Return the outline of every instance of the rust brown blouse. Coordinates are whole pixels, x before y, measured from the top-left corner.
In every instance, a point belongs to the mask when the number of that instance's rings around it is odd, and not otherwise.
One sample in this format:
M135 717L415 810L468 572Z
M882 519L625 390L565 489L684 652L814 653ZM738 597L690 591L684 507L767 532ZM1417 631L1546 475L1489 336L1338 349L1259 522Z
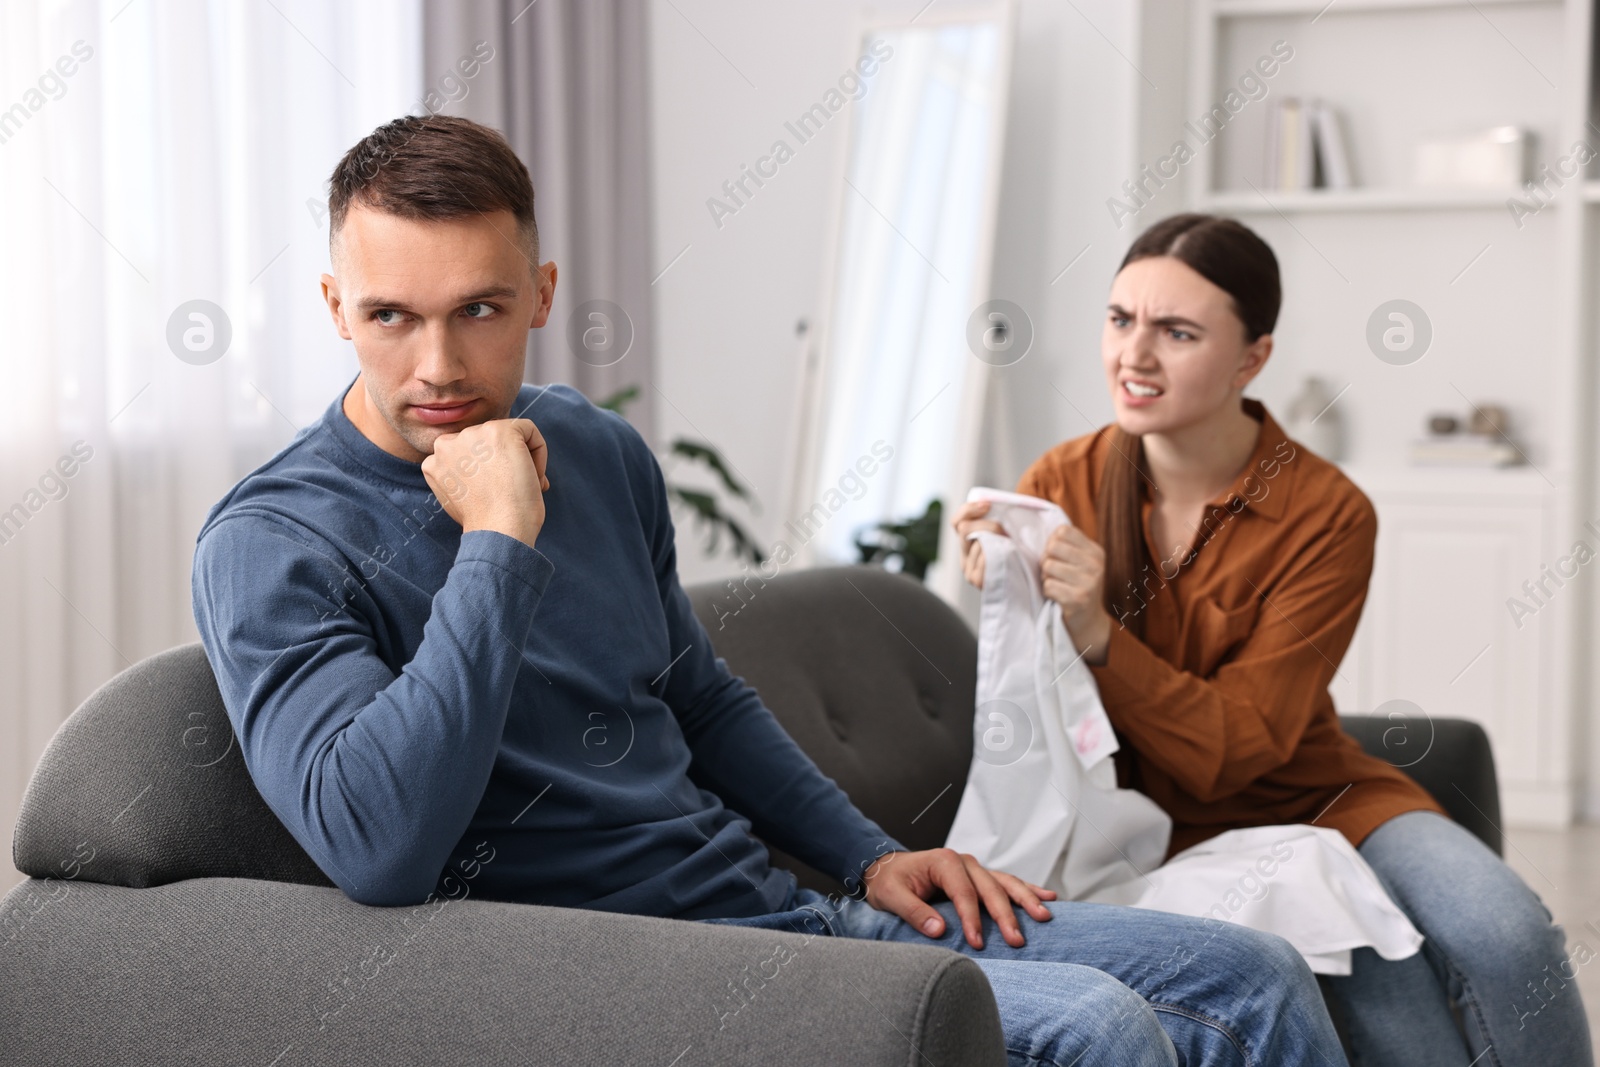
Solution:
M1185 557L1152 543L1148 487L1143 504L1144 534L1151 565L1139 589L1146 632L1142 641L1114 620L1106 664L1092 668L1104 704L1124 746L1116 757L1120 785L1145 792L1170 814L1174 823L1170 855L1234 827L1307 822L1340 830L1355 846L1386 820L1409 810L1443 811L1404 771L1368 754L1340 728L1329 687L1351 639L1366 598L1378 521L1368 498L1333 465L1291 441L1258 401L1245 399L1244 410L1262 424L1256 448L1233 486L1208 504L1196 542ZM1095 502L1111 439L1107 428L1060 444L1040 457L1021 477L1016 491L1054 501L1089 538L1099 539Z

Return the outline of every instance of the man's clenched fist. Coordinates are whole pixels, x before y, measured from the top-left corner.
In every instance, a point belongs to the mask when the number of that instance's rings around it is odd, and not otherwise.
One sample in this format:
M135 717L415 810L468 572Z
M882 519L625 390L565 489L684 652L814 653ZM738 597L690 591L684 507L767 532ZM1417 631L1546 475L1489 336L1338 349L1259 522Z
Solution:
M478 424L435 438L433 452L420 463L423 475L448 514L462 526L463 532L493 529L533 546L545 519L543 491L548 489L546 443L533 422L527 419L499 419Z

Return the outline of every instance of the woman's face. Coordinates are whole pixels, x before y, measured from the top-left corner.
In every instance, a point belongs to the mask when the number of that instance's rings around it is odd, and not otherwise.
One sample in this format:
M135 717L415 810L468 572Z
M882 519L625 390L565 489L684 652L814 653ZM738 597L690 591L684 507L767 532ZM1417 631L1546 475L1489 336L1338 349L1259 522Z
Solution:
M1128 434L1169 433L1197 424L1229 407L1237 408L1240 391L1259 372L1271 350L1270 334L1249 342L1230 295L1173 256L1138 259L1120 271L1113 282L1102 338L1102 356L1118 425Z

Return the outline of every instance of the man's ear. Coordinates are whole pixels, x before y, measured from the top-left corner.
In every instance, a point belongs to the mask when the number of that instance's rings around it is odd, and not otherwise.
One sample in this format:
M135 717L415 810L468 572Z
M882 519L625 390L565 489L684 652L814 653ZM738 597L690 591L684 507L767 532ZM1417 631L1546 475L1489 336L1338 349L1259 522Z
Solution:
M543 327L548 320L553 304L553 296L558 276L558 269L554 261L549 261L535 267L534 278L536 286L535 303L529 329Z
M340 337L347 340L354 339L345 321L343 311L343 303L339 292L337 280L331 274L323 273L321 277L321 291L324 299L327 304L336 329Z

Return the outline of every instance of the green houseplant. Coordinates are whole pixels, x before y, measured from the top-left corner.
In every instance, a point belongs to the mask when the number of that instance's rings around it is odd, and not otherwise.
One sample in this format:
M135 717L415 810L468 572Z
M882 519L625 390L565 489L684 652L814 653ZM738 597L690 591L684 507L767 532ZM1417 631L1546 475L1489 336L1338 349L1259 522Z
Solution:
M937 559L943 503L938 499L932 499L922 515L899 522L879 522L856 537L855 542L863 563L887 564L898 561L898 570L925 582L927 568Z
M735 518L724 511L713 493L679 485L668 479L667 484L668 499L674 504L689 510L696 524L705 534L704 548L707 556L718 553L724 534L734 558L747 560L753 565L761 565L767 553ZM760 510L753 495L734 475L718 450L711 444L679 436L670 442L668 450L670 455L702 466L711 471L728 494L742 501L753 511ZM626 406L639 396L638 385L628 385L596 404L622 415Z

